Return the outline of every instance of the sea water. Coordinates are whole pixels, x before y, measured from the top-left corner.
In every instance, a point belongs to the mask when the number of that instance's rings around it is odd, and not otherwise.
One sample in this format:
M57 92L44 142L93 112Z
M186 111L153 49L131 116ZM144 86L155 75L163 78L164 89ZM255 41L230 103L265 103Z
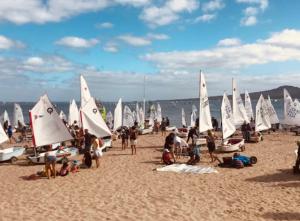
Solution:
M152 104L157 105L158 102L162 108L162 117L168 117L170 121L170 125L173 125L178 127L182 127L181 120L181 111L184 107L186 117L186 121L189 126L190 124L190 118L192 110L192 105L194 105L199 109L199 99L186 99L184 100L172 100L154 101L150 101L146 102L146 117L150 116L149 109ZM209 102L211 112L211 116L219 120L219 126L220 124L220 111L221 103L222 99L210 99ZM36 104L32 102L17 102L20 104L23 111L24 119L26 123L29 123L29 110ZM0 115L6 110L7 110L12 123L13 117L13 113L14 103L7 102L5 103L0 103ZM272 100L272 103L277 113L279 119L282 120L283 118L283 99L277 100ZM54 104L57 108L58 114L61 110L68 116L69 109L69 102L54 102ZM114 114L114 109L117 103L118 102L102 102L108 112L110 111ZM132 111L135 110L137 102L123 102L123 106L128 105ZM252 107L255 115L255 108L258 100L252 100ZM143 107L143 102L139 101L139 107ZM77 102L78 107L81 105Z

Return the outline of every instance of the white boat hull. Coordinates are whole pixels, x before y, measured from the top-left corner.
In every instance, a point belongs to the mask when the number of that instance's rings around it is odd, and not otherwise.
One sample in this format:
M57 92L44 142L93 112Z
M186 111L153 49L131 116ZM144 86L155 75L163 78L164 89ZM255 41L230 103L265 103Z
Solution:
M78 149L73 147L69 147L71 148L66 148L62 150L55 150L51 152L55 152L57 159L57 161L59 161L63 159L65 157L72 157L78 155ZM28 158L32 163L37 164L44 164L45 162L45 154L47 153L41 153L36 156L29 156Z
M5 161L12 160L12 158L17 158L24 154L25 148L21 147L10 147L12 148L8 148L6 149L0 150L0 162Z
M180 138L184 138L188 137L188 132L189 132L188 128L177 128L177 130L176 135L180 137Z
M244 146L245 146L244 139L238 138L231 138L229 139L224 141L222 145L218 147L218 150L222 152L232 152L236 151L243 150Z
M170 127L166 127L166 131L172 131L176 130L176 127L174 126L168 126Z
M154 128L146 128L148 129L143 129L139 130L139 134L143 135L152 133L153 129Z

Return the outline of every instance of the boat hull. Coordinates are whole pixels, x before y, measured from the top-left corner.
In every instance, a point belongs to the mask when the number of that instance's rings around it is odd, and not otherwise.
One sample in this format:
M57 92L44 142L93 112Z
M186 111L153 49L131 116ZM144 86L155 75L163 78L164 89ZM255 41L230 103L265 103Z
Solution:
M12 158L17 158L24 154L25 148L21 147L10 147L12 148L3 149L5 150L0 150L0 162L5 161L12 160Z
M224 141L221 146L218 147L218 151L225 152L232 152L236 151L243 150L244 146L245 146L245 142L244 139L240 138L231 138L229 139Z

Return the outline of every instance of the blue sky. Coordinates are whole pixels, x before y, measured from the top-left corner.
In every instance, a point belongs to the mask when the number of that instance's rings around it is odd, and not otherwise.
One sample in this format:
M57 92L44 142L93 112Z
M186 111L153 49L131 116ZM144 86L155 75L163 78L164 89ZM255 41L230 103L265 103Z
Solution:
M1 0L0 5L0 88L0 101L34 101L46 91L54 101L67 101L73 98L79 100L79 75L83 74L86 78L93 96L105 101L116 101L120 96L125 100L141 100L143 96L143 80L146 75L146 99L171 99L196 97L198 93L198 75L200 68L205 74L210 95L220 95L226 89L230 95L231 77L236 78L241 90L255 91L274 88L285 84L300 86L300 31L299 14L300 2L296 0L156 0L70 0L66 1L52 0Z

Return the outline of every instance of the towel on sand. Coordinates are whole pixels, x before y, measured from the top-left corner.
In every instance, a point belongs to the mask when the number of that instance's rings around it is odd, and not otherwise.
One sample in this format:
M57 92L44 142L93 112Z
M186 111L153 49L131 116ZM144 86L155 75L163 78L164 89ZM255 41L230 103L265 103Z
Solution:
M190 165L184 164L173 164L160 168L155 169L158 171L165 172L169 172L186 173L204 174L207 173L218 173L218 171L211 167L197 166Z

